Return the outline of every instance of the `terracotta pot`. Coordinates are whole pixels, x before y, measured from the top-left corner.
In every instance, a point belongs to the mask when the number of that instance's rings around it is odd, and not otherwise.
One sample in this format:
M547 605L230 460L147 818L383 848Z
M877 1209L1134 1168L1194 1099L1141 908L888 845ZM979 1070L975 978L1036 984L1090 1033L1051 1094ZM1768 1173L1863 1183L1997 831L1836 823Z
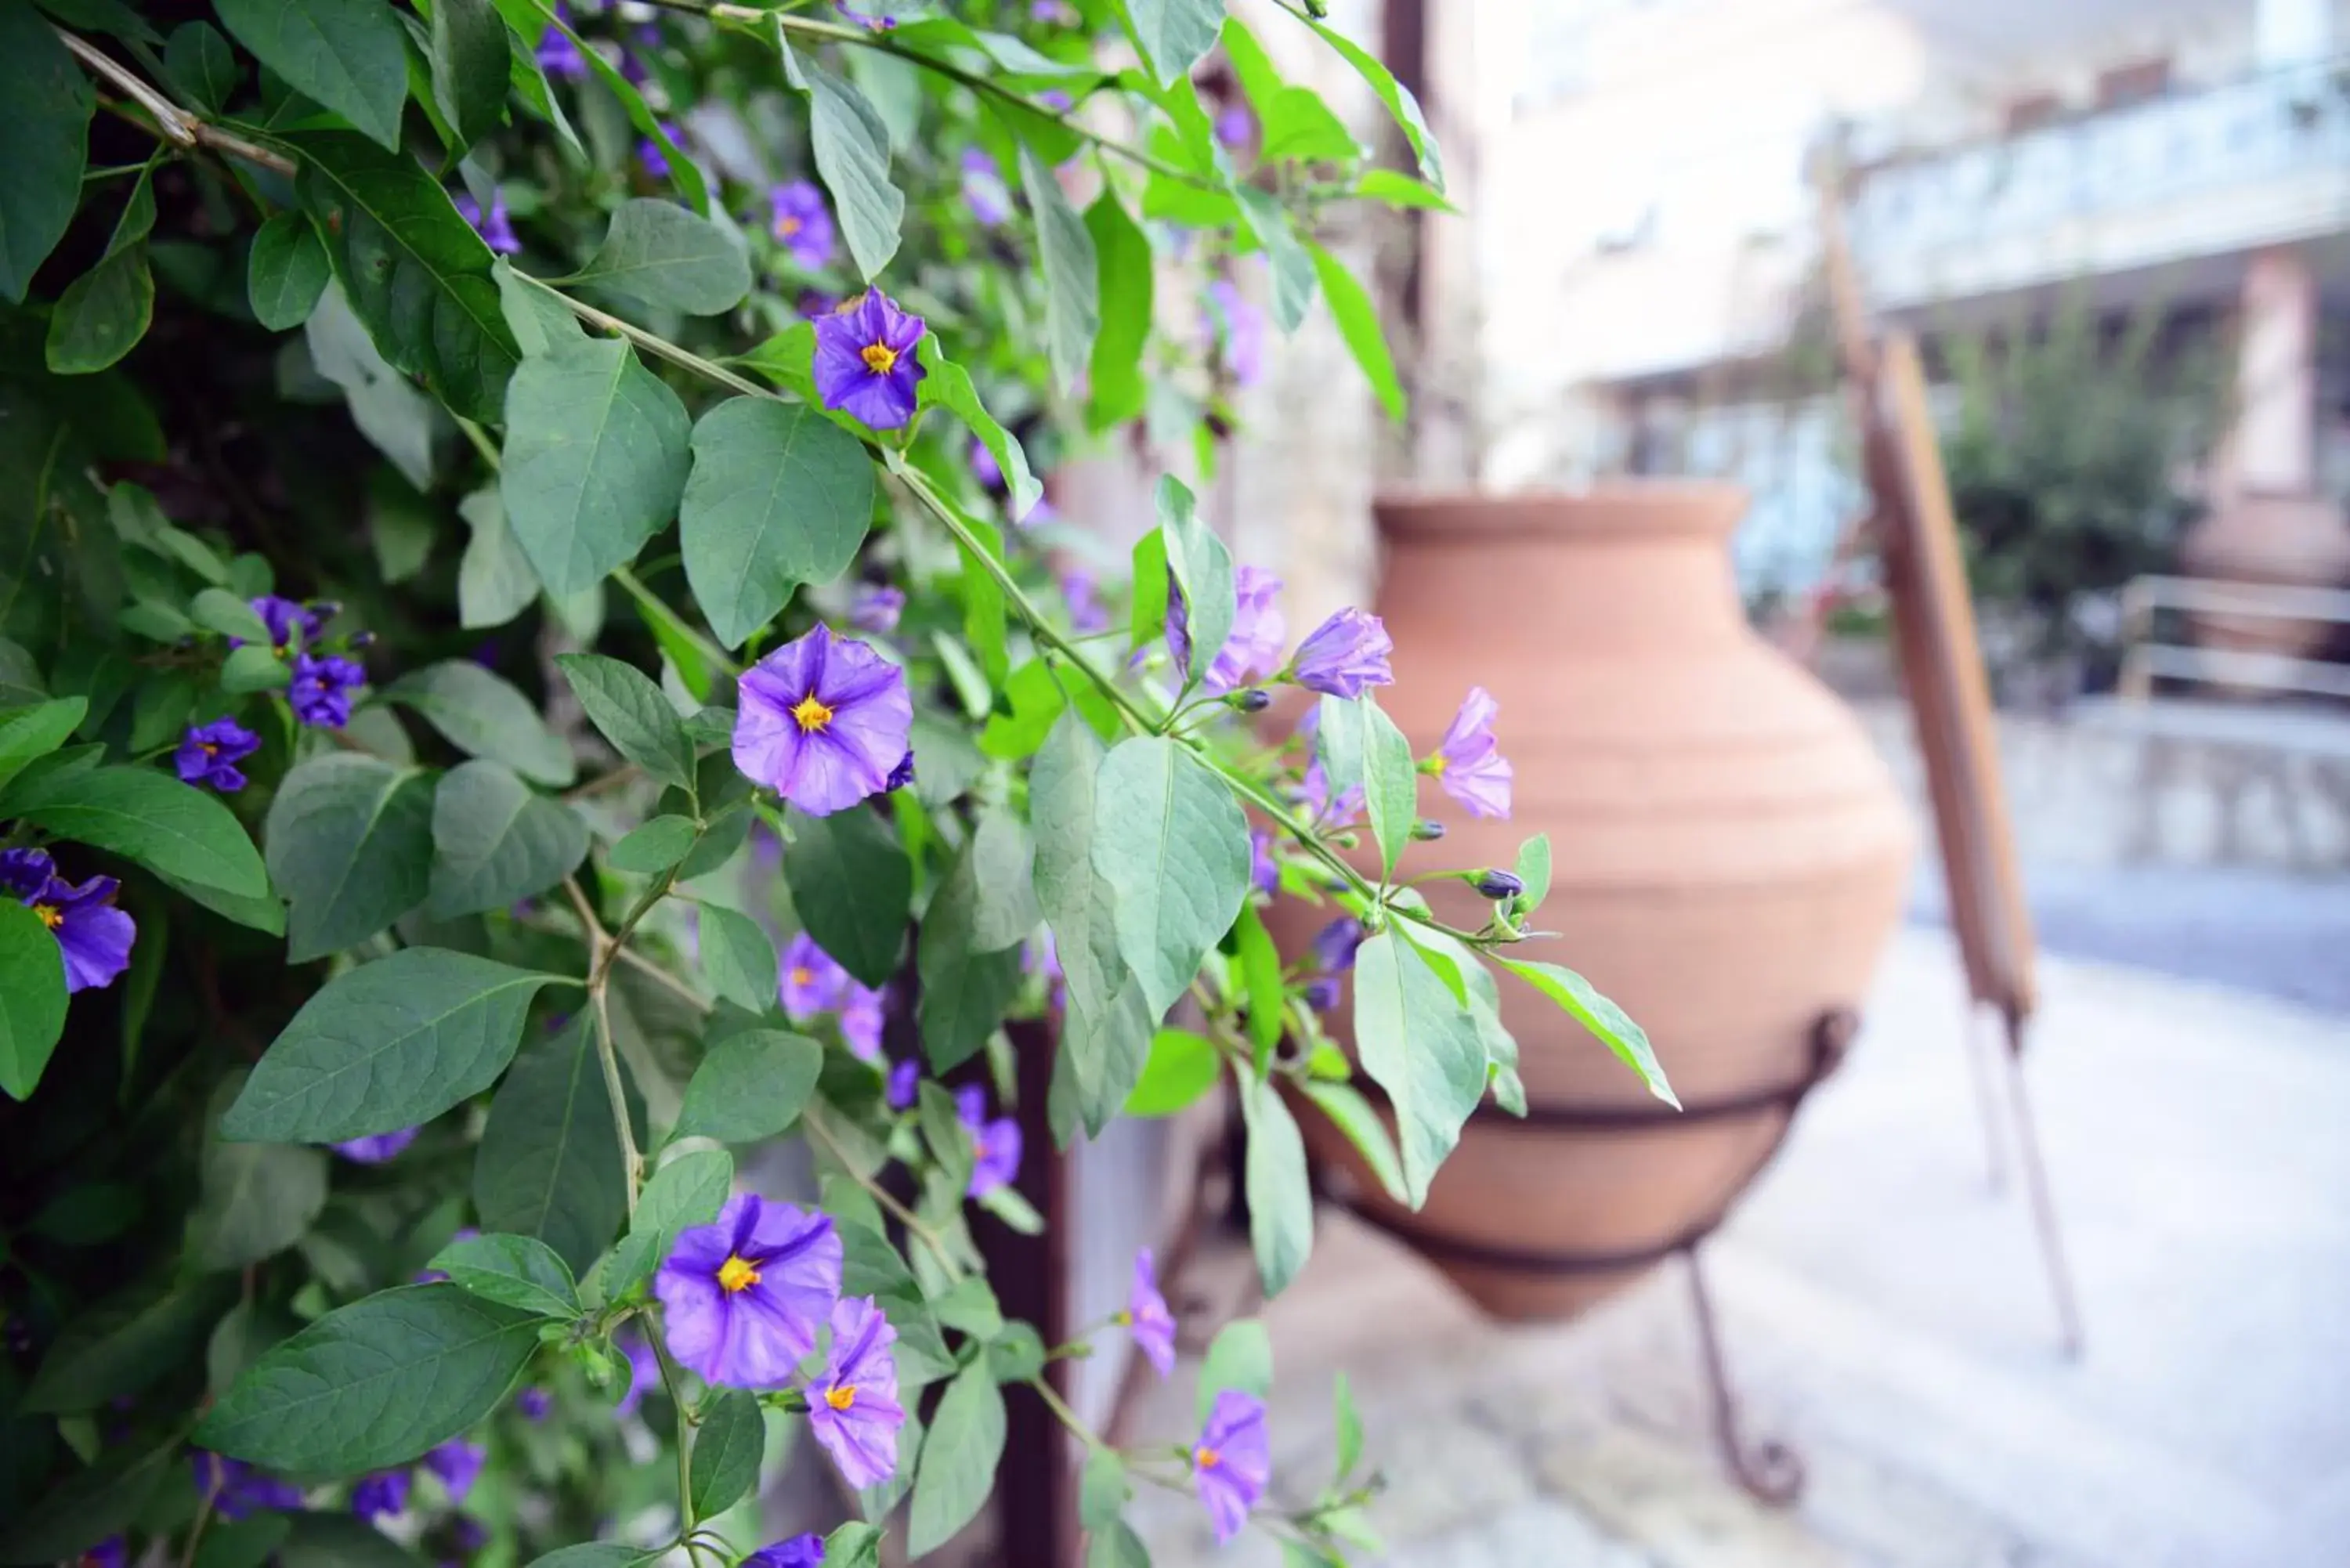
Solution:
M1776 1149L1814 1064L1814 1024L1826 1012L1857 1008L1903 902L1913 837L1902 798L1855 717L1828 691L1748 629L1725 549L1747 497L1730 484L1637 484L1566 496L1390 498L1375 508L1387 550L1377 607L1395 641L1396 683L1379 700L1422 754L1434 746L1471 684L1495 696L1502 748L1516 770L1513 819L1480 822L1428 785L1421 805L1451 828L1441 844L1412 846L1405 869L1513 863L1521 840L1545 830L1553 846L1555 885L1535 923L1563 935L1526 952L1578 970L1641 1022L1690 1116L1674 1116L1603 1046L1529 987L1502 975L1503 1017L1521 1044L1528 1121L1482 1106L1418 1214L1388 1200L1328 1122L1308 1116L1309 1141L1329 1174L1352 1170L1359 1207L1421 1247L1485 1308L1506 1316L1566 1315L1617 1288L1721 1214ZM1457 925L1482 924L1483 903L1460 884L1444 884L1430 900ZM1278 912L1284 945L1301 947L1323 914L1300 908Z
M2230 582L2293 587L2332 587L2350 579L2350 520L2339 505L2318 495L2247 492L2237 494L2191 529L2181 548L2182 565L2195 576ZM2209 648L2302 658L2311 657L2334 629L2330 622L2290 618L2198 613L2188 618L2197 641Z

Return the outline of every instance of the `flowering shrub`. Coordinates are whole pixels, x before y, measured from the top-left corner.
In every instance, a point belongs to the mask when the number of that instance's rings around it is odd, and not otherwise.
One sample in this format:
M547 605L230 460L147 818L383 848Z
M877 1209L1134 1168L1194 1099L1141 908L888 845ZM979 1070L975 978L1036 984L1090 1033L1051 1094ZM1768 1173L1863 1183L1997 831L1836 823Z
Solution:
M1342 1398L1336 1480L1273 1504L1263 1365L1242 1332L1209 1357L1200 1430L1119 1455L1051 1396L1038 1334L997 1310L973 1225L1028 1228L1008 1018L1049 1017L1055 1139L1181 1106L1229 1075L1247 1122L1253 1241L1268 1293L1295 1277L1312 1241L1297 1103L1332 1116L1398 1194L1417 1202L1480 1097L1519 1098L1490 962L1551 996L1667 1093L1638 1031L1568 971L1509 954L1546 890L1548 846L1448 874L1492 900L1480 924L1450 925L1395 874L1427 775L1469 812L1506 815L1511 780L1482 691L1421 757L1376 705L1392 650L1376 618L1347 609L1292 644L1268 575L1235 565L1172 477L1123 588L1042 501L1039 462L1141 418L1212 457L1229 392L1286 329L1322 295L1382 398L1399 397L1366 295L1313 235L1336 202L1440 202L1439 158L1408 92L1308 6L1295 11L1391 109L1418 173L1384 169L1213 0L1009 0L922 13L674 1L610 9L539 0L0 0L0 1296L6 1309L0 1562L286 1563L871 1564L892 1521L920 1557L978 1514L1003 1456L1005 1385L1033 1386L1081 1436L1096 1562L1148 1561L1119 1511L1136 1481L1195 1491L1220 1538L1256 1524L1315 1563L1368 1539L1357 1429ZM764 1465L803 1430L840 1475L848 1520L827 1535L762 1541L754 1495ZM1176 1328L1146 1252L1113 1334L1167 1373ZM816 1174L795 1202L738 1190L734 1150L801 1141ZM1285 966L1260 917L1276 894L1335 905L1311 959ZM1318 1022L1351 976L1359 1064L1392 1106L1392 1135ZM1311 724L1269 751L1248 728L1281 683L1319 694ZM1191 72L1220 47L1238 96L1204 102Z

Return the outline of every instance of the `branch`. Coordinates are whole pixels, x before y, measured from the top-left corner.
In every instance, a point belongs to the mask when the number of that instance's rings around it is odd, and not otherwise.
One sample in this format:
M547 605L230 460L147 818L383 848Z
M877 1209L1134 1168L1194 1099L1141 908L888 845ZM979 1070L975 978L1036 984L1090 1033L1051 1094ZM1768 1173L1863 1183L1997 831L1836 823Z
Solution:
M184 111L143 80L78 36L53 24L53 29L67 47L91 72L107 81L152 118L153 124L146 128L163 140L187 150L206 147L290 176L296 166L286 157Z

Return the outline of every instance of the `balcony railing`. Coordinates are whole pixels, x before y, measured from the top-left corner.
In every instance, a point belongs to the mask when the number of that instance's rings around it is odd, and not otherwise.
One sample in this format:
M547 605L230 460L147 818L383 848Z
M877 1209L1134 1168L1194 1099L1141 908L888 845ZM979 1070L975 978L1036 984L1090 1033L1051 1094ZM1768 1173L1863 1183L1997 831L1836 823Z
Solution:
M1881 305L1910 305L2220 254L2350 230L2350 56L2156 99L2003 138L1888 162L1866 171L1856 185L1850 227L1869 290Z

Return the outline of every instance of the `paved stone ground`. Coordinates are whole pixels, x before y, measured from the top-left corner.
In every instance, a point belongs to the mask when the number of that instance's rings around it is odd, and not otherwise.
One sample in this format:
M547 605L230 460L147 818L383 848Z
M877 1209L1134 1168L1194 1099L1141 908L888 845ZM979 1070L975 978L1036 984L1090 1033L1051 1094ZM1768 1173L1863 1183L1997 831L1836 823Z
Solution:
M1670 1266L1571 1325L1510 1328L1483 1322L1430 1270L1367 1228L1326 1214L1307 1273L1267 1312L1280 1370L1274 1412L1277 1488L1302 1496L1331 1453L1330 1374L1349 1370L1389 1490L1375 1509L1394 1568L2333 1568L2350 1562L2350 1023L2237 992L2091 964L2050 961L2031 1073L2089 1323L2087 1358L2063 1359L2020 1199L1991 1196L1960 1037L1960 981L1943 933L1913 926L1895 944L1854 1058L1815 1098L1783 1157L1707 1256L1749 1428L1790 1440L1809 1462L1809 1490L1793 1510L1762 1508L1728 1482L1711 1449L1683 1280ZM1189 1500L1160 1494L1139 1501L1135 1516L1160 1564L1273 1568L1279 1554L1260 1536L1217 1553ZM1223 1247L1186 1274L1184 1293L1234 1303L1244 1293L1245 1252ZM1192 1417L1188 1371L1141 1411L1139 1433L1183 1435Z

